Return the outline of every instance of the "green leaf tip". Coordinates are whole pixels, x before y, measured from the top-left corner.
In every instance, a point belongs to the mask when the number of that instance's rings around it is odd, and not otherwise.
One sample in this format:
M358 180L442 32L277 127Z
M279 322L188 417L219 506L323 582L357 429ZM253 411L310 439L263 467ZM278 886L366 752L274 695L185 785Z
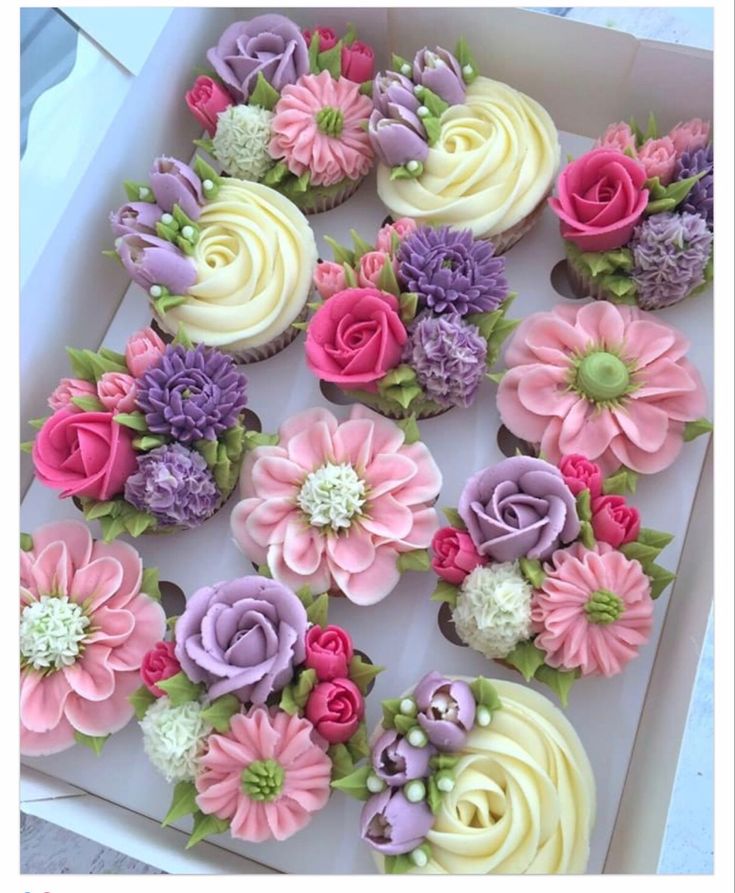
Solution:
M74 731L74 737L76 742L88 748L99 757L105 744L110 735L100 736L90 736L78 731Z

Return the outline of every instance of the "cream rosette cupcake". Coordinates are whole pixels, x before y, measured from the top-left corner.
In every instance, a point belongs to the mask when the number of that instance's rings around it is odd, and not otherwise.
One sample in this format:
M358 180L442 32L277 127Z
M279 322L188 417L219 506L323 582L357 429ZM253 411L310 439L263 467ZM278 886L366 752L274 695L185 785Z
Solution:
M305 318L317 252L314 235L302 212L284 196L263 184L232 178L222 178L198 156L192 167L169 157L155 159L147 183L125 182L129 202L110 215L116 253L133 280L148 292L155 318L163 332L175 337L182 326L191 341L226 351L243 363L266 359L286 347L299 332L292 324Z
M557 130L549 114L538 102L505 84L481 76L464 40L460 40L454 55L441 47L419 50L412 64L394 55L394 70L377 74L372 92L375 106L368 130L378 158L378 194L395 218L409 217L423 222L471 229L475 237L491 238L498 253L504 251L521 238L540 217L559 165L560 151Z

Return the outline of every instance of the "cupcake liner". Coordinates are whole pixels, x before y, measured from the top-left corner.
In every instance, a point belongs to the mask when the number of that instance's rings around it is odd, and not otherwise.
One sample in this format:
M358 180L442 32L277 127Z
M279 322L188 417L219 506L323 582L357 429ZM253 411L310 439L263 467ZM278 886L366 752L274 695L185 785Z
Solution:
M364 179L363 177L356 180L345 179L331 187L315 187L307 190L303 193L297 193L289 192L288 196L305 215L312 215L328 211L341 205L355 193Z
M552 192L548 192L542 199L534 209L525 217L513 226L503 232L492 235L488 234L478 237L492 242L495 248L495 255L499 255L504 253L514 245L533 228L540 218L546 206L548 197Z
M366 406L385 417L397 421L404 420L414 417L417 421L437 417L446 413L455 408L454 406L442 407L430 401L425 401L421 409L410 408L405 410L396 407L396 403L387 400L379 395L370 395L344 390L332 382L320 380L320 389L324 398L337 405L350 405L357 403Z

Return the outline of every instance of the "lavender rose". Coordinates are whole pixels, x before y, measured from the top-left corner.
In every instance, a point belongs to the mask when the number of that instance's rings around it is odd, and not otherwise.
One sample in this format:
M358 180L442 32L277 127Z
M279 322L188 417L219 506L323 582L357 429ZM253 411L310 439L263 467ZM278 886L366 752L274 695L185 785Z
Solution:
M376 775L391 786L401 786L409 780L421 778L429 774L429 760L435 751L433 747L413 747L396 729L388 729L377 740L373 746L371 760Z
M154 285L167 289L173 294L184 294L197 280L196 267L185 255L166 240L153 235L140 233L121 236L116 245L116 250L131 279L147 291Z
M385 855L398 855L410 852L421 845L434 824L434 816L425 802L411 803L400 790L388 788L382 792L369 798L363 808L361 816L361 838L372 847Z
M306 611L300 600L290 589L274 580L255 576L246 576L199 589L188 601L184 612L178 619L175 630L175 654L187 676L194 682L204 682L211 700L226 694L234 694L242 701L258 705L264 704L269 695L282 689L293 678L293 667L305 660Z
M494 466L482 470L468 480L459 499L458 511L480 553L498 562L512 561L523 557L546 560L560 544L570 543L578 537L580 528L575 499L558 468L543 460L526 456L516 456L505 460Z
M171 212L176 204L192 220L197 220L201 213L201 206L204 200L201 180L191 167L173 158L162 156L154 160L153 165L149 173L149 181L158 205L163 211Z
M452 53L440 47L436 47L432 50L425 48L417 52L413 64L413 78L415 82L429 89L450 105L463 104L465 96L465 86L463 78L461 65Z
M420 681L415 689L414 696L418 710L417 720L432 744L443 751L459 751L464 745L468 733L474 725L476 705L474 697L468 684L461 680L450 680L435 672L430 672Z

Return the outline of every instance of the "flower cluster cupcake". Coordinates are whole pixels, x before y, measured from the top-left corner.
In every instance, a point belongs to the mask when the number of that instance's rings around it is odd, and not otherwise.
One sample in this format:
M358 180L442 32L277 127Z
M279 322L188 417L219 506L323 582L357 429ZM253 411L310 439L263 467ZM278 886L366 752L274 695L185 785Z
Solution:
M306 213L316 213L337 206L352 195L373 165L373 151L365 129L373 106L367 93L375 69L373 48L357 40L352 26L341 38L328 26L302 32L297 24L282 15L268 14L230 25L206 56L214 71L198 77L186 96L187 105L209 135L198 142L220 165L228 176L265 183L283 193Z
M441 579L431 599L447 603L458 638L488 658L499 660L518 669L528 681L533 677L551 687L565 705L570 687L579 676L618 674L648 640L652 625L654 602L675 576L655 562L660 552L673 539L671 535L642 527L638 510L622 494L632 484L624 473L606 478L600 466L580 455L567 455L556 465L539 458L515 456L478 472L468 480L460 496L458 509L445 512L451 524L434 535L432 567Z
M354 248L344 247L331 240L335 261L318 263L314 276L315 287L323 300L308 324L305 349L308 366L322 381L329 382L390 418L424 418L440 414L455 406L468 407L474 402L480 385L497 359L502 342L518 323L505 317L514 296L508 289L504 258L496 257L492 243L474 238L470 229L433 228L405 217L381 227L373 247L352 230Z
M549 200L553 211L560 218L571 284L578 295L637 305L648 311L670 306L703 289L713 278L713 155L709 123L695 119L677 124L666 136L658 136L655 118L651 117L645 135L634 122L610 125L591 151L570 162L558 177L556 197Z
M442 476L427 447L419 441L415 423L404 428L357 404L343 422L321 407L303 411L282 422L279 432L251 451L242 466L240 485L242 499L232 511L231 524L234 539L249 561L291 588L308 587L313 594L329 591L361 605L373 605L390 594L405 570L429 570L428 547L440 521L433 506L442 485Z
M143 568L140 556L129 544L96 542L82 522L65 521L45 524L30 534L21 534L19 643L20 649L20 751L25 756L43 756L63 751L80 742L99 754L108 737L123 728L134 715L128 697L139 684L139 670L145 654L165 633L165 615L159 604L158 571Z
M307 825L328 800L331 781L352 773L355 761L368 755L364 699L380 669L357 653L347 630L327 623L328 596L312 597L304 590L296 594L273 579L247 576L202 588L193 594L176 622L173 640L159 640L142 659L138 689L130 696L143 734L143 748L156 769L175 786L171 808L163 820L164 825L192 814L193 828L187 847L227 829L233 838L254 842L287 839Z
M404 696L383 701L383 720L371 737L370 762L332 785L364 801L360 826L361 838L371 848L379 869L385 874L568 874L585 872L589 854L589 841L596 810L595 782L587 755L572 725L545 697L518 684L478 677L474 680L431 672Z
M442 47L420 49L412 62L393 55L393 69L377 74L373 87L374 110L370 116L369 134L378 159L378 195L395 217L411 217L421 222L471 229L475 237L492 239L497 253L505 252L533 226L542 213L559 165L560 149L556 127L545 109L534 100L507 85L482 76L463 38L453 54Z
M213 515L225 502L235 487L247 441L244 419L247 380L227 354L200 345L194 349L183 334L167 347L150 327L130 336L123 355L102 347L100 351L68 349L74 377L62 379L48 400L52 415L30 423L39 429L35 439L22 446L32 454L36 477L42 484L59 491L60 498L73 498L89 520L98 519L106 542L124 532L135 537L147 532L164 532L194 528Z

